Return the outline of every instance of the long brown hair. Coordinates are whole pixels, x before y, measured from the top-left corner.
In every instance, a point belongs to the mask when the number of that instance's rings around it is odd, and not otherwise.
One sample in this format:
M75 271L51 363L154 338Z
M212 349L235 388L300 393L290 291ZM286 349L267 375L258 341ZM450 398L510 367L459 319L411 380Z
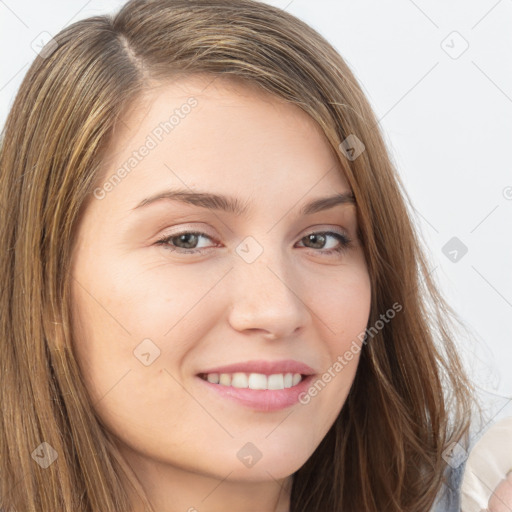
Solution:
M454 344L450 321L454 314L439 293L408 211L409 201L386 150L376 119L353 74L333 47L312 28L285 11L251 0L132 0L115 17L99 16L79 21L60 32L31 66L17 95L4 128L0 157L0 207L3 220L0 227L0 273L3 279L0 295L0 422L0 506L21 511L90 511L115 512L131 510L126 486L131 473L121 459L110 436L97 419L74 357L70 313L70 259L77 223L94 191L117 119L149 83L194 74L229 77L261 88L301 108L317 121L337 155L356 199L358 220L372 287L370 327L395 303L403 308L363 345L356 377L341 413L314 453L293 476L290 512L428 511L440 489L446 464L442 455L448 444L466 439L473 396ZM339 145L351 134L366 148L356 159L347 158ZM46 468L35 463L37 456L58 458Z

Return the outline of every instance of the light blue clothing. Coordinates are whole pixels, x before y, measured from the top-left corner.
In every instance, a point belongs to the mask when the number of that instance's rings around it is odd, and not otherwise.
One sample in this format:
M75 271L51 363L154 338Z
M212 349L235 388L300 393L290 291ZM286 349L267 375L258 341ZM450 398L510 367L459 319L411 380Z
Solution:
M447 483L443 485L442 489L431 511L432 512L460 512L460 493L464 471L465 465L465 461L456 468L448 467L447 474L448 478Z

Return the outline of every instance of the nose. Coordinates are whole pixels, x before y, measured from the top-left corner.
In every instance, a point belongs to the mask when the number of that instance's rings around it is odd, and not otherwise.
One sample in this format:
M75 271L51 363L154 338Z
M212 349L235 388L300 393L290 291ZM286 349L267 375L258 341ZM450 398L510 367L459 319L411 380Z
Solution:
M306 304L306 298L301 296L300 277L297 277L292 265L281 258L260 257L252 263L247 263L242 260L236 262L235 267L231 273L229 286L231 302L229 316L229 322L232 328L240 332L251 332L268 340L281 339L295 335L311 321L311 314Z

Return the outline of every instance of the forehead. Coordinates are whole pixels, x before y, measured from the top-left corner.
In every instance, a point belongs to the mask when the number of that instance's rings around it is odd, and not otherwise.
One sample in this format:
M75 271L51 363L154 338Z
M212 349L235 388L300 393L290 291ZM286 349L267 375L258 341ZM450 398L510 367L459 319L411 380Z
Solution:
M157 192L159 187L168 186L206 189L242 196L250 202L263 196L280 200L284 192L296 201L309 193L315 195L349 190L339 160L318 124L303 110L250 84L225 78L188 77L152 86L124 113L118 124L105 162L101 185L116 173L124 175L108 195L109 202L116 199L127 203Z

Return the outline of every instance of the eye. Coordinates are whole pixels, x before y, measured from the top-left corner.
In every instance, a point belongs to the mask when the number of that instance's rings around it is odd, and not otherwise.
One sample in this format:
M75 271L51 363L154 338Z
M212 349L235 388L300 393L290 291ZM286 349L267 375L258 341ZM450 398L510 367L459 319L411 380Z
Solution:
M156 242L157 245L161 245L166 249L174 252L175 251L179 253L189 254L200 253L204 252L204 247L197 248L198 241L202 238L213 240L213 239L204 233L198 232L185 231L184 232L163 237Z
M156 241L156 245L162 245L166 250L183 254L201 254L212 248L207 246L200 247L198 244L201 239L204 239L213 241L214 239L206 234L201 232L189 231L166 236ZM304 241L312 246L306 245L305 247L309 249L324 249L313 251L325 255L344 252L351 245L351 240L344 234L332 231L322 231L318 232L313 232L301 238L300 242ZM325 245L332 245L326 250ZM329 243L329 239L334 240Z
M314 232L307 235L300 240L305 241L309 244L313 244L315 246L321 245L320 249L327 244L327 240L330 238L335 240L334 247L331 247L326 250L320 251L322 254L329 255L336 253L340 253L348 249L352 241L345 235L337 232L329 231L324 231L322 232ZM317 246L312 248L318 248Z

